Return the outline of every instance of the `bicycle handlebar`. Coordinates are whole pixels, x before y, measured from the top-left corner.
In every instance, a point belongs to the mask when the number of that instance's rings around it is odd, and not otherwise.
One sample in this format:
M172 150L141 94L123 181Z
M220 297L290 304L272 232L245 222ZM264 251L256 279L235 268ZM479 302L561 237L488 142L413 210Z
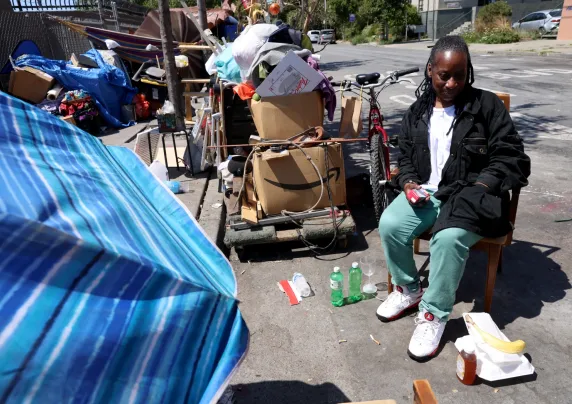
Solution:
M395 77L398 78L402 76L409 75L407 74L415 73L419 71L419 67L412 67L414 68L410 68L402 70L395 72Z
M388 80L396 80L403 76L420 71L419 70L419 67L414 67L406 69L397 71L392 73L379 82L368 84L361 85L356 82L348 81L350 80L336 81L332 81L330 84L334 87L344 87L348 88L352 86L364 89L370 89L380 87L384 85Z

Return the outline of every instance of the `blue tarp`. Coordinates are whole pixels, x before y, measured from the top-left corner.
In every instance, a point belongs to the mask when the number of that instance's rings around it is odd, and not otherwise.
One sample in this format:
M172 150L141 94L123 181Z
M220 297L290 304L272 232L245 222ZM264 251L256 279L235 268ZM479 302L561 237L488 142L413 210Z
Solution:
M24 55L15 62L18 67L27 66L36 68L54 77L66 90L77 90L82 89L87 92L93 97L102 116L108 125L116 128L128 126L134 122L124 125L121 121L122 117L121 110L122 105L131 104L133 99L137 92L135 88L131 87L129 79L123 71L106 63L97 51L92 50L87 53L98 64L99 68L87 69L79 69L64 61L48 59L37 55Z
M216 402L246 352L249 334L236 300L236 280L228 260L209 239L181 202L155 177L131 150L121 147L105 147L99 139L29 104L0 93L0 403L184 403L199 404Z

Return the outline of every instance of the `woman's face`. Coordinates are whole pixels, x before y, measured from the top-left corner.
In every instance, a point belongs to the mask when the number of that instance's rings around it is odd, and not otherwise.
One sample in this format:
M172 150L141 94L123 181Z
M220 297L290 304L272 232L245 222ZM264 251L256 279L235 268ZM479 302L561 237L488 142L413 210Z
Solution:
M453 51L443 51L436 54L433 64L428 64L428 73L432 80L432 84L437 96L442 102L453 103L455 99L463 90L466 83L468 62L467 57L463 52Z

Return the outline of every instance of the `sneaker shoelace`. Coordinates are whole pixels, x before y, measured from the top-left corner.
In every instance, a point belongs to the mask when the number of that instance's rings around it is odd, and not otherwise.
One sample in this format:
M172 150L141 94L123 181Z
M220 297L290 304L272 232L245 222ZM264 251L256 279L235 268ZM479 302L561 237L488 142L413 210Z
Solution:
M401 293L397 291L393 291L388 297L387 300L386 300L388 304L395 305L401 304L405 299L405 294Z
M435 338L438 332L439 326L440 325L439 321L429 321L424 318L417 317L414 321L417 327L414 332L413 338L417 340L427 340L426 335L427 337L428 332L431 336L431 341Z

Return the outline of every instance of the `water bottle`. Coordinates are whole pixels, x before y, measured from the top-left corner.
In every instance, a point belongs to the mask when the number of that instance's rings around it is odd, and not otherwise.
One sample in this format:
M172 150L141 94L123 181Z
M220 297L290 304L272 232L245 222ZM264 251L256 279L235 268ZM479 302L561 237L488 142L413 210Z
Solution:
M332 305L336 307L340 307L344 304L343 287L343 275L340 271L340 267L335 267L333 271L330 276L331 300Z
M349 272L349 301L353 303L357 302L362 300L361 288L362 278L362 272L357 262L352 263L352 267Z
M311 293L311 289L306 280L304 276L300 273L294 273L292 281L296 289L302 297L309 297Z

